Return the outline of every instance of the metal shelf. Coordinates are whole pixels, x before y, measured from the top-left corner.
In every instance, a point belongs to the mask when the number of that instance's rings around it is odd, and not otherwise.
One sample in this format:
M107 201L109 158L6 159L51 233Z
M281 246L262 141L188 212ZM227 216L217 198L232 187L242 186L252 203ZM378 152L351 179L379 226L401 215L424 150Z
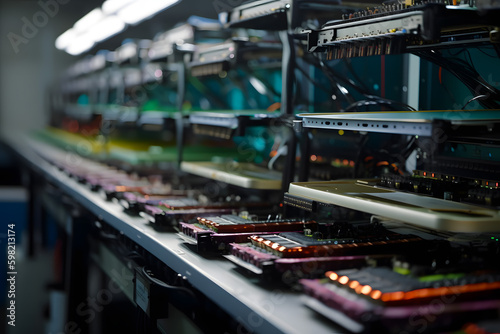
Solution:
M221 257L207 259L194 252L175 233L159 232L153 229L144 218L127 215L119 204L106 201L97 194L63 173L36 153L65 154L73 154L17 136L6 138L6 142L21 156L28 167L41 175L88 210L121 232L177 272L187 277L188 281L253 333L329 333L342 331L339 327L322 318L301 303L300 293L288 291L283 287L266 287L259 284L257 280L248 277L240 273L235 265Z
M296 122L295 126L306 128L319 129L345 130L411 135L425 136L432 137L435 122L440 121L448 122L453 126L478 126L483 125L487 126L500 122L500 110L448 110L446 111L429 111L407 112L354 112L334 113L298 114L302 119L301 123Z
M245 188L250 189L280 190L282 185L282 173L249 163L238 163L233 161L225 163L203 162L181 162L181 170L192 174L223 182Z
M339 206L388 218L428 229L462 233L473 233L496 232L500 231L500 212L492 208L485 208L480 206L430 197L413 193L407 193L384 188L366 180L346 180L342 181L296 182L290 184L289 193L293 198L287 197L284 203L306 209L313 207L315 202Z
M236 131L240 134L244 133L245 127L256 126L260 126L272 124L272 122L278 122L281 115L281 112L269 112L264 110L260 111L256 110L243 110L241 111L219 111L193 112L189 114L189 123L193 125L200 125L212 127L223 128L234 131Z

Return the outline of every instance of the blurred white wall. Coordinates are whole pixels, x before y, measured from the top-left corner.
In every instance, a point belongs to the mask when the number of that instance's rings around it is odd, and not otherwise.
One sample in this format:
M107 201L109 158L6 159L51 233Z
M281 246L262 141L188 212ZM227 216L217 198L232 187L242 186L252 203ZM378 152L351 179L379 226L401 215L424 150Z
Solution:
M48 122L47 90L61 72L65 68L72 62L73 58L58 50L54 46L55 37L73 24L65 15L64 2L69 0L53 0L59 6L58 10L54 5L49 11L43 9L38 1L26 1L4 0L0 2L0 132L16 132L33 130L44 126Z

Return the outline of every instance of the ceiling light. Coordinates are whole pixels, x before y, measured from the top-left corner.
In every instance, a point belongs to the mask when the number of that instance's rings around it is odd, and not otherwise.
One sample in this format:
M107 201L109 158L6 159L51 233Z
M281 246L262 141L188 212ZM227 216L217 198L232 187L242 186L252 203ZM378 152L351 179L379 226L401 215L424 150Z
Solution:
M113 36L125 30L128 24L136 24L155 15L160 12L182 0L107 0L103 3L102 8L96 8L76 22L73 27L62 34L58 37L55 44L58 49L63 50L73 55L78 55L91 49L95 44Z
M79 38L75 40L66 48L66 52L74 56L79 55L91 49L94 45L94 41L84 38Z
M100 8L96 8L90 12L79 20L74 24L74 28L79 32L80 32L84 31L90 28L104 17L104 15L101 9Z
M150 17L172 5L178 2L180 0L144 0L142 1L136 1L127 6L120 10L117 14L125 23L134 25Z
M102 7L102 11L106 14L115 14L116 12L129 4L135 0L108 0L103 3Z
M117 34L124 30L126 27L125 23L119 18L115 15L113 15L105 18L96 24L85 34L87 37L95 42L100 42Z
M55 45L57 49L62 50L68 47L72 41L73 41L77 34L76 31L72 28L70 28L56 39Z

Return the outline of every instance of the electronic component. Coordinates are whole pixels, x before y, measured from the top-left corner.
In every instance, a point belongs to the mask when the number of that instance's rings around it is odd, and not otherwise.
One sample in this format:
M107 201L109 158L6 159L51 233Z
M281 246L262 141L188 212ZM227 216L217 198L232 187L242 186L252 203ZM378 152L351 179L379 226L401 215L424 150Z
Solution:
M245 245L231 242L231 253L228 255L224 255L224 257L241 267L246 269L265 280L273 281L280 280L285 284L292 285L296 283L298 279L306 277L316 277L322 274L327 270L337 268L341 269L363 267L368 265L377 261L385 262L390 260L391 255L358 255L330 256L299 258L279 258L273 255ZM265 234L260 236L266 236Z
M205 208L201 206L197 208L189 208L173 210L170 210L162 206L144 205L144 210L139 213L139 215L148 220L151 224L157 228L171 227L182 221L182 222L195 220L198 216L203 215L228 214L233 212L234 209L229 207L223 207Z
M183 198L177 198L161 201L158 206L145 205L144 211L139 214L144 217L157 226L174 225L180 222L190 222L201 216L212 216L230 214L248 209L252 209L256 211L261 210L270 210L272 205L268 203L258 202L231 201L221 202L201 202L192 198L187 197Z
M129 39L124 41L124 43L116 49L116 63L121 65L126 64L138 64L142 59L146 58L148 50L152 43L150 40L137 40Z
M87 185L91 190L96 191L100 188L102 184L112 180L120 181L128 178L128 175L123 171L118 170L114 168L103 168L102 164L94 163L89 163L84 166L78 165L70 165L54 161L53 164L55 165L63 172L67 175L75 179L80 183Z
M279 87L281 76L282 46L274 37L257 42L252 42L241 39L234 39L230 41L213 45L201 45L197 47L192 60L188 65L191 75L188 80L192 86L205 96L206 102L189 115L189 121L195 134L225 139L245 135L247 127L263 126L276 122L280 114L279 107L280 96ZM238 93L245 99L234 98ZM231 95L222 93L231 90Z
M142 189L142 192L126 192L121 195L122 198L119 201L122 206L130 213L138 214L144 210L145 205L160 205L164 201L166 201L187 196L188 192L179 190L173 190L167 195L148 195L143 193L145 189Z
M178 47L184 44L193 43L194 41L195 28L191 25L187 24L183 24L158 35L154 40L151 46L148 50L148 59L152 61L156 61L163 60L172 55Z
M233 215L224 215L226 216L214 217L202 217L198 218L198 223L218 233L250 232L263 232L272 230L287 231L294 231L306 228L315 229L316 222L310 221L306 221L295 219L281 219L251 220Z
M490 42L489 35L492 23L488 22L475 10L458 6L447 6L441 3L430 3L410 5L400 4L389 4L345 15L342 20L335 20L328 22L318 31L308 30L308 48L310 52L327 50L327 58L332 59L365 56L390 54L406 52L416 48L449 46L457 44Z
M287 0L262 0L260 1L251 1L235 8L230 12L224 12L219 15L221 23L233 28L240 27L249 28L262 27L266 26L268 29L279 30L283 30L287 29L287 17L286 13L290 6L291 1Z
M495 184L500 180L500 174L497 169L500 163L500 153L495 145L499 144L496 138L497 126L493 120L489 126L477 127L470 129L466 127L455 127L443 124L442 130L446 132L447 140L439 145L430 148L434 150L434 157L433 161L426 161L421 168L427 171L448 175L452 175L467 179L473 179L479 187L492 190L499 187Z
M188 19L186 23L182 24L157 35L148 51L148 59L151 61L168 61L169 57L174 56L174 61L182 60L181 56L186 53L192 53L194 44L198 42L215 41L223 41L230 37L230 32L221 28L221 24L215 20L193 16Z
M472 179L436 172L415 170L412 176L407 176L388 174L382 176L378 183L380 186L398 190L417 193L439 198L461 202L466 202L493 207L500 205L500 193L499 182L494 180Z
M250 244L231 243L231 253L226 258L255 273L266 276L286 273L288 271L293 271L297 277L314 276L330 266L340 267L345 266L361 266L367 264L368 255L392 254L400 252L407 252L420 247L425 247L426 241L418 236L401 234L387 230L380 223L357 222L359 223L338 223L319 225L325 233L325 238L321 232L311 235L295 232L287 232L271 235L254 235L250 237Z
M79 182L85 185L93 191L98 192L101 196L107 200L111 200L115 199L119 201L123 200L122 205L127 209L134 211L137 205L141 205L159 198L169 198L173 197L186 196L188 191L180 190L173 189L171 185L160 181L159 176L141 177L133 175L109 166L105 167L101 164L87 159L85 164L71 165L55 161L53 163L62 171ZM194 191L189 191L192 194L197 193Z
M279 65L281 62L282 48L281 43L272 40L259 42L251 42L241 39L234 39L230 41L213 45L202 45L198 46L193 56L193 60L188 65L193 76L198 77L210 75L216 75L233 67L237 64L242 65L250 61L265 60L265 63L271 64L275 62Z
M320 239L306 236L300 233L286 232L278 235L264 236L264 237L256 235L249 237L254 248L260 248L278 257L285 258L298 258L324 256L332 255L363 254L370 252L378 252L382 249L386 249L390 248L392 252L397 250L400 245L422 240L414 236L407 236L391 233L374 236L355 238Z
M269 124L274 121L277 122L280 115L280 112L269 112L262 110L235 110L233 111L220 111L216 112L204 111L190 113L189 118L194 133L198 135L203 135L223 139L229 139L237 135L244 135L244 129L248 126L256 126Z
M102 196L108 200L111 200L115 198L118 200L122 199L124 193L137 192L149 196L170 196L176 195L176 191L174 191L170 185L162 184L153 184L146 180L129 180L127 183L127 181L119 183L111 183L101 184L99 192ZM178 192L179 197L183 192Z
M192 224L181 222L181 237L187 241L196 244L199 249L215 249L224 250L225 246L232 242L241 243L248 241L248 237L256 233L268 232L301 231L305 229L316 230L316 221L306 221L298 219L286 219L280 218L272 219L256 220L244 218L236 215L223 215L221 216L210 216L198 217L196 223Z
M326 20L321 20L329 10L331 10L341 3L337 0L322 0L308 1L286 0L260 0L258 1L248 1L234 8L231 11L219 13L219 18L222 24L232 28L244 28L274 30L286 30L290 23L291 28L295 28L303 21L310 19L320 20L322 23ZM289 23L288 17L293 18Z
M330 271L324 275L328 278L313 280L305 279L300 281L308 298L304 299L307 306L354 332L361 332L365 330L386 330L397 329L398 331L417 332L421 325L420 320L432 317L433 321L426 322L426 330L441 330L462 325L465 320L479 319L495 315L500 305L500 272L458 272L441 275L434 275L415 277L394 272L389 268L380 267L376 268L368 268ZM435 307L431 305L439 305L439 313Z
M253 235L253 232L225 233L216 233L195 223L190 223L180 222L180 228L181 232L177 234L185 241L190 244L196 245L197 252L201 252L209 250L217 250L222 251L226 249L227 245L233 242L242 243L247 241L249 236ZM269 233L275 233L274 231Z

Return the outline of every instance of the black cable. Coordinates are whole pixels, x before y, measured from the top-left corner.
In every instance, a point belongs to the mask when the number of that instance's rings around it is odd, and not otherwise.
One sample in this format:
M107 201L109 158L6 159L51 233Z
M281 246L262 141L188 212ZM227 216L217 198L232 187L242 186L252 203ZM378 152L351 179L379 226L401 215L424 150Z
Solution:
M469 50L467 49L465 52L469 59L470 64L476 73L478 73L473 61L472 57Z
M484 50L483 49L478 47L479 48L476 48L478 51L482 53L491 58L499 59L498 58L498 56L497 55L493 55L488 53ZM494 49L493 50L494 52Z
M395 111L399 111L403 110L410 111L417 111L410 106L406 104L395 101L385 99L373 96L369 96L369 98L365 100L361 100L354 103L345 108L344 111L364 111L359 109L359 107L364 107L374 105L383 105L389 107L390 110ZM402 107L402 108L395 107L396 104Z
M331 92L318 82L311 77L297 62L295 68L296 69L312 84L316 87L324 92L328 95L332 93ZM304 99L303 103L307 104L309 106L316 106L316 101L313 99ZM301 86L302 82L298 80L297 75L294 75L295 84L295 88ZM294 105L296 105L301 104L297 102L300 94L294 94ZM303 89L297 89L301 91Z
M360 162L364 152L366 143L368 142L369 136L367 135L361 137L359 145L358 144L359 150L356 156L353 171L353 178L357 178L359 174Z
M234 85L243 95L244 97L251 109L256 109L258 108L257 103L249 94L249 93L244 84L240 79L240 76L237 70L234 74L231 70L227 72L227 77ZM222 79L218 78L218 81L223 85L225 84L224 83Z
M325 73L344 85L348 85L354 88L359 92L364 95L366 94L370 94L369 92L364 90L363 88L358 86L356 83L351 80L347 80L342 76L337 75L333 69L325 64L322 59L318 59L318 63L320 67Z
M332 86L336 88L336 89L340 94L338 95L344 96L345 100L349 103L354 103L355 101L353 97L349 94L347 89L341 89L342 86L339 85L339 81L343 81L344 80L338 78L331 68L327 67L321 59L320 59L318 64L323 71L327 78L330 82Z
M414 136L412 136L407 145L401 152L401 156L403 156L405 160L409 157L416 147L416 137Z
M309 76L305 70L296 63L296 64L295 68L299 70L311 83L329 95L333 93L329 90L325 88L325 86L320 84ZM336 85L334 78L323 72L329 81L331 85L331 86L335 86L338 91L338 87ZM299 83L295 75L295 85L296 87ZM308 105L314 105L313 101L307 101ZM340 109L340 105L338 101L336 101L337 103L337 108Z
M131 259L143 259L143 256L138 252L134 250L135 251L131 251L124 256L128 258Z
M189 289L184 287L181 287L170 285L156 278L151 276L146 270L146 267L142 267L141 270L144 276L146 276L149 280L162 287L168 290L180 292L182 292L186 294L190 297L194 299L196 299L196 297L192 290Z
M226 103L228 102L218 97L218 96L212 89L201 80L197 77L189 76L188 78L188 82L191 82L191 87L193 87L195 91L196 91L202 94L202 96L206 98L207 100L211 100L210 104L218 105L222 107L220 108L226 109L230 109L230 106ZM197 83L192 83L195 82Z
M352 63L351 58L345 58L344 61L346 67L353 76L365 91L369 92L369 91L368 87L364 84L364 82L357 74L352 65Z
M456 98L452 91L449 90L447 86L443 84L443 87L444 89L455 103L455 104L459 104L459 103ZM467 49L464 48L454 53L448 52L450 55L457 56L462 53L466 51ZM466 63L461 63L464 64L467 68L468 66L468 64ZM470 53L469 54L470 56Z
M489 97L486 95L478 95L480 96L476 96L467 101L461 109L462 110L464 110L467 105L474 101L480 99Z
M266 78L253 71L251 67L246 64L241 64L241 69L248 75L243 75L241 79L246 80L250 77L253 77L258 80L263 84L268 92L267 94L269 98L271 96L276 97L281 97L281 93L276 90L266 79L268 78Z
M445 58L441 54L432 50L430 51L416 51L414 54L447 70L458 78L472 93L474 97L483 95L487 98L478 99L482 106L489 109L496 109L500 108L500 91L488 84L475 70L472 65L461 59L454 58L450 59Z
M482 46L478 46L473 48L491 58L499 59L497 58L499 57L495 54L490 54L484 50L486 49L495 51L493 47ZM463 48L458 51L454 53L453 53L448 50L448 53L453 56L457 56L462 53L468 50L469 49Z
M417 111L417 110L409 105L402 102L397 101L373 95L365 95L368 99L375 100L380 100L379 104L380 103L384 103L383 102L390 105L394 104L396 105L400 105L405 110L413 111Z
M402 109L392 107L392 105L397 105L401 106L404 110L415 111L415 109L407 104L389 99L374 95L368 91L366 87L361 87L350 79L346 79L343 77L336 74L333 69L328 66L320 59L318 59L317 66L320 66L327 77L331 77L331 81L336 80L340 82L345 85L348 85L352 87L367 98L366 100L356 101L352 101L350 106L349 106L343 111L347 111L355 107L358 103L362 103L357 106L366 105L371 105L380 104L390 106L392 111L397 111ZM366 103L364 102L369 101Z
M342 109L342 108L338 100L332 98L332 92L328 87L314 79L307 72L304 68L296 62L295 68L311 83L317 88L326 93L329 98L325 101L321 101L322 104L328 104L334 102L335 102L337 111ZM306 105L313 106L318 106L319 104L314 100L309 100L305 102L308 104ZM331 79L327 77L331 84L333 85L334 83ZM295 84L298 85L300 81L296 80ZM298 77L296 76L294 77L296 78Z
M311 77L306 71L306 70L301 67L297 62L295 68L299 70L309 82L310 82L316 87L328 94L332 94L331 93L324 85L322 85Z

